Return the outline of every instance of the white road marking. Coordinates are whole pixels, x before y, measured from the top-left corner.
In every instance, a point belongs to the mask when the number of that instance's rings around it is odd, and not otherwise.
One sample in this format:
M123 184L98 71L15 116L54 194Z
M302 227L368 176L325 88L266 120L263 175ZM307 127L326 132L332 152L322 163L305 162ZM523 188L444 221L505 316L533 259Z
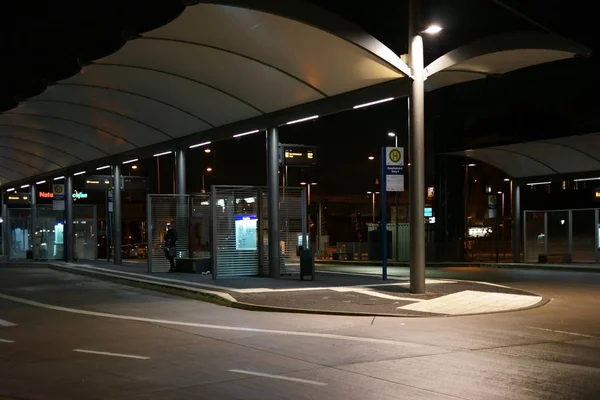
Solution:
M380 344L418 348L424 346L414 343L365 337L349 336L321 333L291 331L241 327L233 326L207 324L177 321L164 320L130 316L83 310L51 305L7 295L0 293L0 298L35 307L75 314L133 321L169 325L228 331L234 331L249 332L291 336L319 338L324 339L340 340L376 344Z
M475 314L492 312L507 311L529 307L534 305L540 302L543 298L538 296L518 295L512 294L466 290L419 303L415 303L399 307L397 309L402 309L432 313L454 315Z
M527 328L532 329L540 330L550 332L562 334L572 335L577 336L591 338L598 338L598 336L589 335L571 332L559 330L537 327L527 326Z
M135 359L146 360L150 359L150 357L138 356L136 355L124 354L107 352L78 349L73 349L74 352L91 354L118 357Z
M314 385L319 386L327 386L327 383L297 378L292 377L288 377L280 375L275 375L255 372L235 369L228 370L234 373L250 375L260 377L269 378L288 381L294 382Z
M1 319L0 320L0 326L6 327L10 327L15 326L17 325L13 323L12 322Z
M406 297L402 297L390 295L384 293L378 292L368 288L350 287L343 287L341 288L330 288L330 290L341 292L353 292L375 297L391 300L398 300L416 302L424 301L424 299L410 298Z
M15 342L11 340L1 339L0 339L0 343L13 343Z

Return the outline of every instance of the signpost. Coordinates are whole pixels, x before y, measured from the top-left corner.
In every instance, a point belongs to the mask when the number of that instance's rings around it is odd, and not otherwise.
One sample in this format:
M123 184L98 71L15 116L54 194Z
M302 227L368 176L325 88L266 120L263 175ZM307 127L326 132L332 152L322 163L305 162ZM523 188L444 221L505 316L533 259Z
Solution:
M400 192L404 191L404 148L400 147L382 147L381 156L381 173L382 177L381 182L381 224L382 256L382 279L387 280L387 259L388 255L387 242L387 191L394 192ZM396 241L398 238L398 229L397 206L396 204Z
M52 185L53 189L52 195L53 201L53 210L65 211L65 189L64 184L54 184Z

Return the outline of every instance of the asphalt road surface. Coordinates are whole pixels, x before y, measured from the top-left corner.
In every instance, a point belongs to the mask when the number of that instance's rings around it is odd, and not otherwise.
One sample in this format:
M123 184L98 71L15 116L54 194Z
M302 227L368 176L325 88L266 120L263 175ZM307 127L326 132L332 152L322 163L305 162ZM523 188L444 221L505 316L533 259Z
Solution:
M541 271L448 269L430 271L430 277L485 280L530 290L554 300L539 309L510 313L446 318L369 318L249 312L178 298L45 269L0 269L0 399L328 399L599 399L600 394L600 274Z

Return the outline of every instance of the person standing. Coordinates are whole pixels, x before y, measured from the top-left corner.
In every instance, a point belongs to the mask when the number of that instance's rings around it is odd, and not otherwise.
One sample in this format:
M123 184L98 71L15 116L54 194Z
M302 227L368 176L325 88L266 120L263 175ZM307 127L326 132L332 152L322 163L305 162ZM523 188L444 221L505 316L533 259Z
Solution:
M164 247L165 257L169 260L170 268L168 272L175 272L175 260L177 253L176 247L177 237L177 233L172 224L168 222L166 229L166 233L164 237Z

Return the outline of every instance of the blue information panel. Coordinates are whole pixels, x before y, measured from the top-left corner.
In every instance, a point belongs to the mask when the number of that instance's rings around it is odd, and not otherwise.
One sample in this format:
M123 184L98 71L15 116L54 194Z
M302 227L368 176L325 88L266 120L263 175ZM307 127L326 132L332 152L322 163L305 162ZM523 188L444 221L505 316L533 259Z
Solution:
M236 250L241 250L248 251L257 250L257 219L256 215L246 215L242 216L236 216L235 219L236 245Z

